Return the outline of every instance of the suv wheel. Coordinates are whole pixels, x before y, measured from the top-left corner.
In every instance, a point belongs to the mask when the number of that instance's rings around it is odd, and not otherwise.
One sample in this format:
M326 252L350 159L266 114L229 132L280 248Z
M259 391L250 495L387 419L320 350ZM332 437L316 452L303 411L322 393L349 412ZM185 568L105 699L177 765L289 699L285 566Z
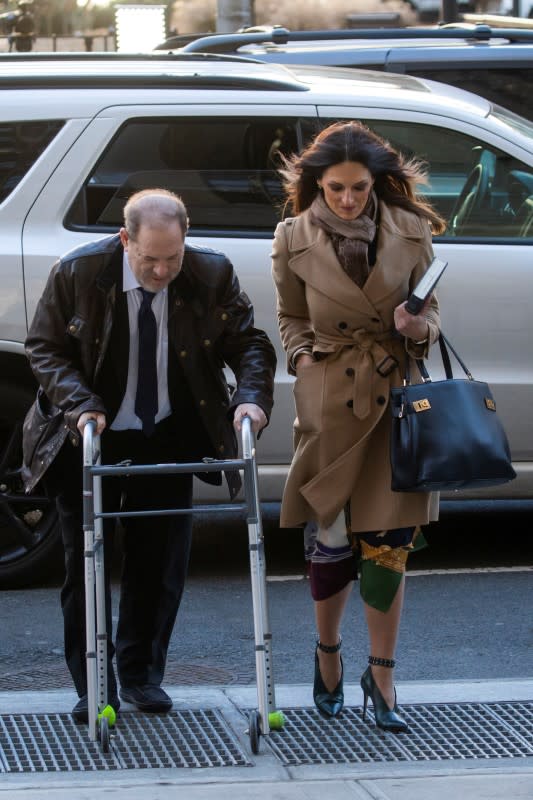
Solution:
M55 573L62 562L60 534L55 504L45 496L40 487L31 495L25 495L20 474L22 457L22 425L25 412L35 397L31 390L6 383L0 383L1 406L0 411L0 589L18 588Z

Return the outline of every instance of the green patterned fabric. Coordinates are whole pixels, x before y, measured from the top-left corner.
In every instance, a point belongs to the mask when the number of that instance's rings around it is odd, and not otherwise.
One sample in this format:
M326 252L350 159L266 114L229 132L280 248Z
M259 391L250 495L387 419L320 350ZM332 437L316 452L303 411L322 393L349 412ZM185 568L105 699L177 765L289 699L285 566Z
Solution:
M399 572L388 568L371 559L361 559L359 563L360 580L359 584L361 597L365 603L374 608L385 613L389 610L395 597L405 572ZM427 542L424 537L422 531L418 531L411 545L407 548L409 552L415 552L427 546Z

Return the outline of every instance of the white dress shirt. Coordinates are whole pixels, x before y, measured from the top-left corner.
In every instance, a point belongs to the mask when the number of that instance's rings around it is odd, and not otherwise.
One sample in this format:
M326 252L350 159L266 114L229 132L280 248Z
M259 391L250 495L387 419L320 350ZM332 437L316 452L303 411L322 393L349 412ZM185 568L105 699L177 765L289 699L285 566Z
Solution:
M138 333L138 314L142 299L141 293L137 290L140 286L129 265L127 255L124 251L123 264L123 290L127 296L130 338L129 345L128 375L126 390L121 404L117 414L110 426L111 430L124 430L129 429L142 430L142 422L135 412L135 400L137 387L139 338ZM157 324L157 356L158 396L158 409L155 419L156 424L169 416L172 412L168 390L168 330L167 326L168 314L168 292L166 288L155 294L152 305Z

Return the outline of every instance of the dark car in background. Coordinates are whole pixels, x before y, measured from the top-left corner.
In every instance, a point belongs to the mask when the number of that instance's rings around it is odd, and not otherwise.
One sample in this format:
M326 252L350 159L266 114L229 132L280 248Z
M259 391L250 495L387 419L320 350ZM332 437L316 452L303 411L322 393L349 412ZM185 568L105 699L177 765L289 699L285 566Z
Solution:
M216 53L231 56L243 56L262 61L289 65L313 65L362 68L411 75L450 84L468 90L531 120L533 116L531 89L533 82L533 28L496 28L483 24L463 24L421 28L383 28L352 30L292 31L278 26L253 29L233 34L216 34L193 36L174 36L159 45L156 50L190 53Z

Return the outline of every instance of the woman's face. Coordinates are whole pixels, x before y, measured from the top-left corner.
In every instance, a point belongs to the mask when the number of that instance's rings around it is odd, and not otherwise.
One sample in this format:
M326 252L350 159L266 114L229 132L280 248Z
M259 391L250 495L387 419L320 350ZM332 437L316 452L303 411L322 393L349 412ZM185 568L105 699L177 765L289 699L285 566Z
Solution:
M324 172L318 182L319 187L322 188L325 201L329 208L340 218L346 220L354 220L361 214L365 207L372 189L374 180L368 169L362 163L349 161L338 164L328 168Z

